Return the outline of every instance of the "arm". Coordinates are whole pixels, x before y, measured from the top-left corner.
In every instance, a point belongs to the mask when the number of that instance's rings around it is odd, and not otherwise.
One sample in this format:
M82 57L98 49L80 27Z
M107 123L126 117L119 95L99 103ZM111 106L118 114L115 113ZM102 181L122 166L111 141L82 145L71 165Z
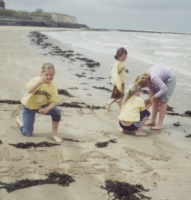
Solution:
M41 108L38 110L40 114L46 114L46 113L57 105L56 102L51 102L47 107L43 108Z
M46 82L44 77L41 77L39 81L37 82L36 82L28 87L27 88L28 93L34 93L40 85Z
M49 99L49 103L50 102L48 106L44 108L40 108L38 111L40 112L38 113L45 114L50 110L54 108L57 104L59 96L58 95L58 91L55 85L53 84L51 91L51 98Z
M158 87L159 89L159 91L154 95L156 99L157 98L158 98L167 92L167 88L165 83L162 81L160 77L154 77L152 81L152 83Z

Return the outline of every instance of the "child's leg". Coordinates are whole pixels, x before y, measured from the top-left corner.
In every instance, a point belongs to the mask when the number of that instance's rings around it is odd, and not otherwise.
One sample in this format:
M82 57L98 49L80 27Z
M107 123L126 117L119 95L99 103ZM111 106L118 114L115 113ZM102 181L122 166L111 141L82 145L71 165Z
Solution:
M123 98L120 98L119 101L119 108L121 109Z
M158 112L159 104L159 100L157 99L156 98L152 104L152 111L151 120L149 122L145 123L145 126L155 126L156 124L156 117Z
M141 112L140 115L140 122L135 123L133 124L137 126L135 127L139 127L138 128L135 133L135 136L146 136L146 133L141 131L145 123L150 115L150 112L147 110L145 110Z
M58 137L57 133L59 122L52 121L52 130L53 128L52 136L52 140L53 138L56 142L61 143L64 141L62 139Z
M34 127L34 123L35 119L36 110L32 110L25 108L27 107L22 106L22 111L23 123L22 120L20 120L19 116L16 117L16 121L18 126L19 126L20 129L22 134L25 136L31 136L33 132Z
M118 98L113 98L115 99L112 99L108 102L106 104L108 112L109 111L112 104L118 100Z
M146 133L141 131L144 125L148 118L149 117L145 117L142 123L135 133L135 136L146 136L147 134Z
M163 129L163 122L166 112L167 104L163 102L160 102L160 108L159 115L158 124L157 122L156 126L152 126L151 129L154 130L158 130Z
M61 118L61 112L60 107L57 106L47 112L46 115L51 115L52 119L52 139L59 143L60 143L64 141L60 138L59 138L57 134L59 122Z

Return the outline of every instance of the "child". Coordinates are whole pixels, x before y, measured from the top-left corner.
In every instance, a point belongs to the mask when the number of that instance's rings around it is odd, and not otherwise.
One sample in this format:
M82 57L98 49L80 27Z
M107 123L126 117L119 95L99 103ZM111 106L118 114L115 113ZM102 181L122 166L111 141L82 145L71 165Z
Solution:
M170 97L173 93L176 85L176 77L174 73L173 73L171 69L165 66L153 66L145 73L143 73L136 77L135 82L135 83L139 84L142 88L145 87L149 87L150 91L149 98L152 103L152 112L151 121L145 124L145 125L149 126L153 126L150 128L153 130L159 130L163 129L163 121L166 113L167 103L168 102ZM156 124L156 119L158 111L159 109L159 118L157 123Z
M42 66L41 75L32 79L26 84L27 92L21 100L22 105L22 109L23 123L20 119L18 115L16 118L16 121L20 129L22 134L25 136L31 136L33 132L33 127L36 113L39 113L45 115L50 115L52 118L52 128L53 130L52 135L52 139L59 143L63 142L63 140L57 136L57 131L59 122L61 118L61 112L60 107L56 106L58 99L58 93L57 89L55 85L52 81L54 77L55 73L55 69L53 65L49 63L47 63Z
M118 129L122 132L127 131L131 132L134 131L135 136L146 136L146 133L142 132L141 130L143 126L150 114L150 113L147 109L149 108L151 104L148 102L143 102L145 101L141 98L140 97L140 91L141 87L137 84L133 84L135 85L130 86L130 88L126 93L123 100L122 104L121 111L118 117L119 121L120 128Z
M124 80L125 67L123 62L126 60L127 56L127 50L122 47L118 49L116 54L115 57L116 60L112 68L110 73L111 75L111 82L114 87L113 86L113 90L111 96L112 99L108 102L107 103L107 109L109 112L111 104L119 100L119 105L121 109L121 105L124 91L124 87L125 79Z

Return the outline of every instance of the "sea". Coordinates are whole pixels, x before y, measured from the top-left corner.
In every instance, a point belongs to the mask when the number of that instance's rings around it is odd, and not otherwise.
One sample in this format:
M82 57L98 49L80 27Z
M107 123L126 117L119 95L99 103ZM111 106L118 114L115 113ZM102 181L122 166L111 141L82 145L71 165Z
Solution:
M76 53L100 63L98 69L93 73L90 71L88 76L101 77L106 78L96 82L97 87L104 87L112 89L112 87L109 83L109 76L110 70L114 62L114 56L119 47L124 47L128 52L128 56L125 62L125 67L129 71L126 75L126 88L131 83L135 76L145 71L155 65L162 65L169 66L174 71L177 76L177 88L183 93L185 97L191 97L191 34L165 33L140 32L118 31L114 30L108 31L70 30L65 31L47 31L41 32L50 38L56 40L64 49L62 50L72 50ZM74 76L70 69L68 72L68 76ZM80 66L74 70L76 72L80 67Z

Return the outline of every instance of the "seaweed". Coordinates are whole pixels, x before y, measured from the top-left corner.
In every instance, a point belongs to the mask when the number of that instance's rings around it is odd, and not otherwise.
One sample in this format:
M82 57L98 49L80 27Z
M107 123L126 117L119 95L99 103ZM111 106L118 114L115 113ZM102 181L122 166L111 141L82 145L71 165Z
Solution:
M187 117L189 117L187 115L173 112L171 113L167 112L168 115L177 116L179 116L184 117L182 116Z
M179 122L172 124L176 127L182 126L180 124L180 122Z
M6 189L9 193L14 191L17 190L21 189L38 185L49 184L57 184L64 187L69 185L71 182L75 182L75 181L72 176L65 174L60 174L57 172L51 172L53 173L45 174L47 177L47 179L42 180L44 179L32 180L34 179L28 180L30 179L21 180L14 182L10 183L6 183L0 182L0 185L3 185L0 188L1 189Z
M191 134L187 134L187 135L184 136L186 137L191 137Z
M0 144L2 144L3 143L0 139Z
M142 90L140 91L144 94L149 94L149 91L147 90Z
M168 105L167 106L167 111L175 111L173 110L174 108Z
M130 184L125 182L114 181L110 180L106 180L105 182L105 186L100 186L101 188L107 190L108 192L108 196L111 193L113 193L113 199L111 200L138 200L145 199L149 200L153 198L149 197L148 197L140 193L143 191L148 192L149 190L144 188L143 186L139 184L133 185Z
M187 110L187 112L186 110L184 114L189 115L187 116L191 117L191 111Z
M21 101L13 100L0 100L0 103L15 104L21 104Z
M84 103L74 102L69 103L65 102L58 105L61 107L65 107L78 108L88 108L92 110L97 109L106 109L103 105L103 107L91 105L88 105Z
M68 138L61 138L66 141L79 142L84 142L86 141L81 141Z
M36 148L37 147L46 147L57 146L61 144L51 143L49 143L44 141L44 142L37 143L29 142L24 143L10 144L8 145L11 145L17 148L27 149L32 147Z
M116 139L111 139L111 140L103 142L99 142L94 145L99 148L107 147L109 143L117 143Z
M105 90L109 92L113 91L109 89L104 87L99 87L93 86L93 88L98 89Z
M58 89L58 94L63 95L70 97L74 97L66 90L62 89Z

